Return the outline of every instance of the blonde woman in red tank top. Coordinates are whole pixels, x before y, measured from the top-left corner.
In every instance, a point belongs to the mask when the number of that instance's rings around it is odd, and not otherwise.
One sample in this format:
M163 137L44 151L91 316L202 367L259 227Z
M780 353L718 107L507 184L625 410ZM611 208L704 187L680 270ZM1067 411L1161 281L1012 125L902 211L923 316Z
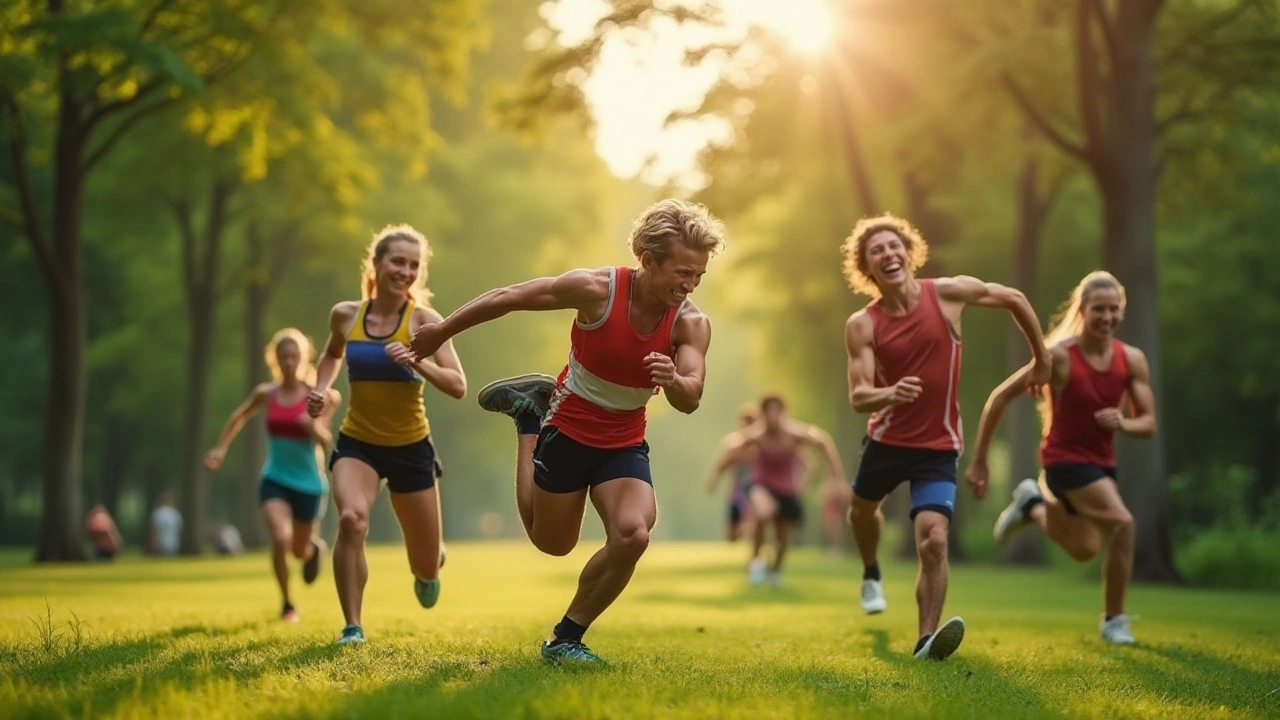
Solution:
M1049 361L1036 315L1020 291L967 276L917 280L915 273L927 260L927 245L919 232L904 220L887 214L859 221L843 244L845 276L853 292L870 296L873 302L850 317L846 325L849 401L856 412L872 414L854 482L849 514L855 542L864 565L862 608L871 615L887 609L877 557L883 518L880 507L885 497L901 482L910 482L914 532L920 567L916 589L919 606L919 635L913 655L918 658L944 659L955 651L965 635L963 619L956 617L939 627L948 582L947 535L955 500L957 463L963 444L957 396L960 371L960 322L963 309L971 305L1008 311L1029 342L1032 358L1029 383L1038 384L1048 380ZM986 490L974 487L979 498Z
M425 357L459 332L515 311L576 310L568 362L558 378L534 373L498 381L482 389L477 399L483 409L509 415L515 420L518 434L516 501L528 537L542 553L566 556L577 544L588 497L606 526L606 545L590 559L581 574L577 593L540 653L552 663L604 663L582 643L585 631L623 592L648 544L657 513L645 438L645 404L660 391L679 412L692 413L700 405L705 375L705 357L710 341L710 324L688 297L698 287L709 262L722 245L720 224L701 205L666 199L650 207L635 223L628 243L640 266L573 270L557 277L540 278L487 292L438 323L420 326L412 341L413 352Z
M1085 562L1105 548L1103 572L1104 614L1099 634L1108 643L1120 645L1135 643L1124 606L1132 567L1134 522L1118 491L1112 437L1117 431L1140 438L1155 434L1156 422L1147 360L1143 352L1114 338L1125 311L1124 287L1110 274L1099 270L1086 276L1073 291L1059 319L1046 338L1051 354L1051 378L1040 403L1044 437L1041 448L1042 474L1040 483L1028 478L1014 487L1012 503L999 516L994 532L997 542L1004 543L1019 529L1033 523L1077 561ZM976 447L966 478L976 486L986 487L988 450L1003 411L1027 383L1026 368L1011 376L991 393L979 424ZM1122 411L1128 405L1129 417Z

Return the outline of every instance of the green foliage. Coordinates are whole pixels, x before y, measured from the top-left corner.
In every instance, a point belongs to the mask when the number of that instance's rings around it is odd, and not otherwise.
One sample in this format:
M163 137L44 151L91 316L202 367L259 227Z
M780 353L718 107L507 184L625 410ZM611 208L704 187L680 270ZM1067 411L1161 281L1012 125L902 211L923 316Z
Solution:
M1275 591L1280 590L1280 557L1275 550L1280 540L1280 526L1273 522L1267 527L1238 524L1224 525L1197 534L1176 552L1178 567L1188 580L1197 586Z
M130 558L105 566L0 569L0 703L13 716L138 717L431 717L650 718L994 717L1261 718L1280 711L1280 696L1266 694L1280 683L1273 595L1136 587L1130 599L1140 645L1120 652L1097 639L1098 581L1058 572L958 567L952 576L947 611L964 616L969 629L959 652L944 664L911 661L916 619L911 607L915 565L883 563L890 612L869 619L857 613L855 563L837 564L816 553L801 550L790 559L783 588L750 588L735 547L699 544L654 544L628 589L587 634L588 644L613 664L607 671L574 672L544 665L536 648L560 616L593 545L564 558L545 557L521 543L451 545L440 604L428 613L416 605L398 547L371 547L363 623L370 642L351 649L332 644L343 621L329 579L296 590L302 624L281 624L265 555L179 563ZM59 617L74 611L94 630L79 652L43 654L23 613L44 612L46 595Z

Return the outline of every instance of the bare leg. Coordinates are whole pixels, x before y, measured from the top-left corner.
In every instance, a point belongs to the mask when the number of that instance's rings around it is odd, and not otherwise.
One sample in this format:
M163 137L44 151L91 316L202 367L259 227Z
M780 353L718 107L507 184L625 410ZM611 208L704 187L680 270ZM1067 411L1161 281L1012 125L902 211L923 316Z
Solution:
M291 548L293 556L301 561L309 560L315 551L315 547L312 543L314 524L310 521L301 521L294 519L292 525L292 539Z
M284 500L271 499L264 502L261 507L262 515L270 536L272 545L272 563L274 572L284 604L290 604L289 585L289 572L287 558L292 541L291 512L290 507Z
M438 576L440 563L440 550L442 533L437 488L433 488L409 493L390 493L390 499L404 538L406 551L411 571L420 580L432 580Z
M1106 543L1106 552L1103 568L1103 578L1105 613L1108 617L1123 614L1125 610L1125 600L1131 576L1134 546L1134 520L1124 503L1113 479L1103 478L1080 489L1068 491L1068 498L1083 516L1096 527Z
M333 552L333 566L337 590L345 621L349 625L361 625L362 593L368 581L368 571L364 551L370 509L375 501L379 488L377 473L369 466L355 459L344 457L336 461L333 472L333 494L339 513L339 529Z
M780 571L785 556L789 546L789 539L793 526L791 522L779 516L774 518L775 538L775 554L773 562L770 569L776 573Z
M1068 514L1062 504L1050 494L1045 494L1043 502L1033 507L1029 513L1030 519L1042 528L1047 536L1077 561L1082 562L1089 560L1097 554L1101 545L1101 535L1090 519L1078 514Z
M919 612L919 636L934 634L938 627L947 590L949 569L947 559L949 519L941 513L925 510L917 514L914 523L916 545L919 559L919 573L916 588L916 595Z
M612 604L629 583L638 561L648 547L650 531L656 522L656 503L652 486L637 478L620 478L596 485L590 492L593 503L600 515L606 530L606 544L588 562L581 573L577 592L565 614L583 627L588 626Z
M853 537L864 566L869 567L877 563L878 548L884 521L884 517L880 510L881 501L870 501L854 495L851 501L848 517L851 527Z

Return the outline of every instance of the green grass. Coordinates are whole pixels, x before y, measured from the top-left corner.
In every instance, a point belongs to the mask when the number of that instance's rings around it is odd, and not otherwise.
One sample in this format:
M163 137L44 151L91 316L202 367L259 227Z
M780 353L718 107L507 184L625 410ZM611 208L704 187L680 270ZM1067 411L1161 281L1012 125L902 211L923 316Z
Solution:
M946 616L963 614L969 631L958 653L944 664L911 661L914 634L913 567L893 564L885 569L890 612L870 619L856 607L858 569L852 560L834 561L811 551L797 553L783 588L748 588L742 570L742 547L666 543L652 547L626 594L589 632L588 643L613 663L607 670L570 671L542 665L536 646L562 614L589 548L566 558L544 557L525 544L451 544L440 606L430 612L417 608L401 548L373 547L365 609L367 646L337 647L332 642L342 624L330 575L295 593L302 623L286 626L274 621L277 601L264 556L165 562L130 558L112 565L0 568L0 717L544 718L1119 717L1259 718L1280 716L1280 598L1271 595L1138 587L1130 600L1140 647L1106 648L1096 636L1099 586L1072 573L965 567L955 568Z

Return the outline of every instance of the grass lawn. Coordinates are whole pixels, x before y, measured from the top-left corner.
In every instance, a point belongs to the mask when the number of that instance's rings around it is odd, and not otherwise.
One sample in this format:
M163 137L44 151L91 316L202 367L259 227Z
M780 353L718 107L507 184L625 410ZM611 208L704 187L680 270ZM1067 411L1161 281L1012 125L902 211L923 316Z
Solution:
M866 618L856 606L860 566L807 551L796 553L782 588L747 587L740 548L713 544L664 544L652 546L627 593L587 634L587 644L613 663L608 669L575 671L545 666L537 645L563 613L591 547L566 558L543 557L524 543L451 543L440 606L427 612L417 606L401 548L371 547L365 609L366 646L334 646L342 622L328 569L316 585L294 590L302 623L287 625L275 621L278 603L265 556L172 561L131 558L109 565L30 567L7 555L0 563L0 718L52 717L389 718L751 718L914 717L1277 718L1280 709L1280 596L1139 586L1130 597L1139 647L1110 649L1097 638L1100 586L1074 573L969 567L955 567L944 619L959 613L969 628L958 654L942 663L912 661L915 620L912 565L886 565L889 612ZM40 631L51 611L54 633Z

